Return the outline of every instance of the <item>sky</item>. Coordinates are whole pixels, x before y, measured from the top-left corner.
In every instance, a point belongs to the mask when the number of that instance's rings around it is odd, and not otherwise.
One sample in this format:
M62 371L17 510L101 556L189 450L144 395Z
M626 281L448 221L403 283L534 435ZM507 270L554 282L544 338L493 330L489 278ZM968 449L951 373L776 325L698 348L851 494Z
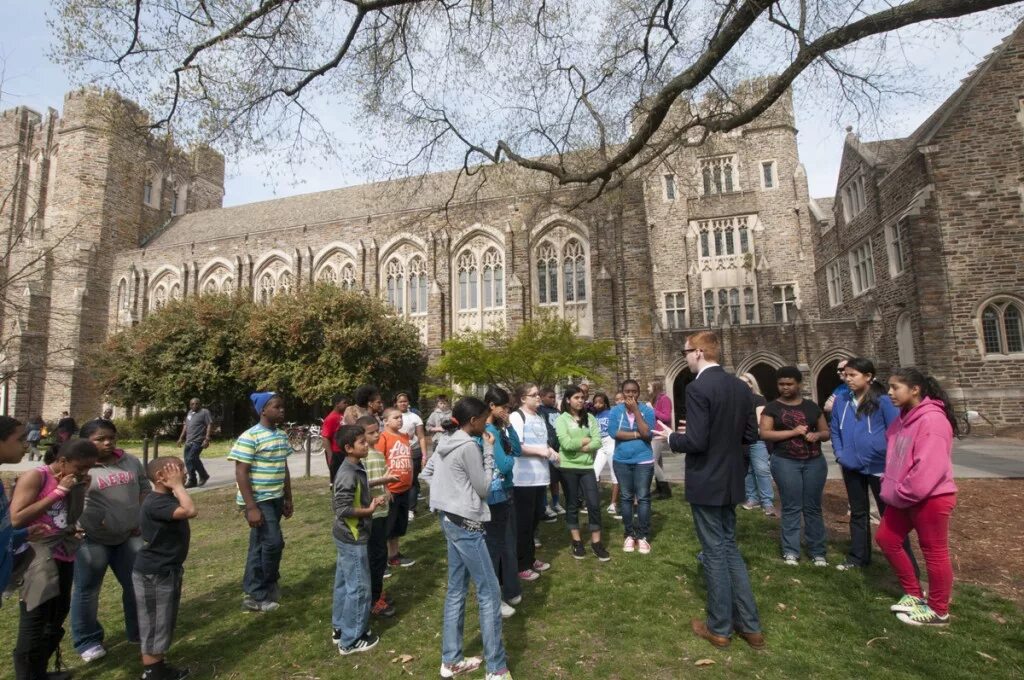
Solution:
M808 175L811 196L833 196L847 125L852 125L864 141L908 135L941 103L1008 32L1006 20L997 29L976 26L959 34L956 40L907 41L901 51L912 66L912 84L923 95L902 97L879 116L857 120L852 112L835 113L797 86L795 96L800 156ZM1 109L22 105L44 112L49 106L60 110L65 92L75 87L61 68L47 59L52 34L45 21L50 1L16 2L12 0L0 0L6 11L0 30ZM339 115L340 158L352 155L353 163L307 164L282 171L272 159L255 157L228 158L224 203L228 206L351 185L379 178L361 176L354 156L361 145L355 130L346 135Z

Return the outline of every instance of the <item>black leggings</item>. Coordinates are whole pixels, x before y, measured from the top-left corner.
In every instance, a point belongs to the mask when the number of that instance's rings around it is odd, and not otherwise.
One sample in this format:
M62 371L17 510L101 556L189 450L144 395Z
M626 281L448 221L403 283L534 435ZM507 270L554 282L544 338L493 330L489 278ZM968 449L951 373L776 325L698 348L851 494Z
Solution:
M514 487L513 491L516 527L516 549L519 572L532 568L535 558L534 534L543 514L539 511L547 485L531 487Z
M64 633L63 624L70 609L71 596L74 568L73 562L54 561L58 572L59 592L56 596L44 602L31 611L27 610L24 602L20 602L20 615L18 635L13 655L16 680L46 680L48 661L58 649Z
M566 525L571 530L580 528L578 518L581 498L585 503L588 513L588 527L590 532L601 531L601 520L600 495L596 476L592 468L583 469L561 468L562 485L566 500Z
M484 523L486 542L494 570L502 587L502 599L507 601L521 595L521 585L518 578L518 561L516 555L515 513L513 500L489 505L491 520Z
M847 491L850 510L850 526L851 542L846 561L864 568L870 564L872 555L871 542L870 508L869 493L874 496L881 517L887 507L880 497L881 477L841 468L845 486ZM909 535L905 538L903 546L914 568L915 573L920 575L920 570L912 550Z

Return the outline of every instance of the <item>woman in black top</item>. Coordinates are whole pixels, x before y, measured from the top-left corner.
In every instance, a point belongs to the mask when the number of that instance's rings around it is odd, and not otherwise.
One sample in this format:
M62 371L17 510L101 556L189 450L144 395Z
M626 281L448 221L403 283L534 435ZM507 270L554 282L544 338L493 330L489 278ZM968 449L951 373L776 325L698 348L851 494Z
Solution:
M798 367L786 366L777 371L777 384L780 396L765 407L760 419L760 435L772 448L771 470L780 493L782 509L782 526L781 537L783 558L786 565L798 565L800 554L801 518L803 522L808 552L815 566L826 566L826 537L821 506L823 490L827 475L827 463L822 455L820 442L829 440L830 434L828 425L822 412L814 402L802 398L800 394L802 375Z

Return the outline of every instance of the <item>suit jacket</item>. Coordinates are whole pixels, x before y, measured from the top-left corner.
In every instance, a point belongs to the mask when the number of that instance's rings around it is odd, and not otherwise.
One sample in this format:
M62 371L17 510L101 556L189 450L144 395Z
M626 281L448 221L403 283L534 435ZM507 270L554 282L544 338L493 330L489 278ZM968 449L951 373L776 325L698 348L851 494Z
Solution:
M691 504L720 506L741 504L745 494L744 483L747 467L746 447L757 441L758 431L752 393L747 385L718 366L711 366L686 387L686 434L673 433L668 440L673 451L685 453L685 498Z

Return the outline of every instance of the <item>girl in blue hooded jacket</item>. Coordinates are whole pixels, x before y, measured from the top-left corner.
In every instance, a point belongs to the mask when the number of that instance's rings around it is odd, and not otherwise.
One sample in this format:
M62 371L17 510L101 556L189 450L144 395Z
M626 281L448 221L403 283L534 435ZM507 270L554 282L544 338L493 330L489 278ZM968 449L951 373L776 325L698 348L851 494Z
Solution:
M884 512L885 505L880 498L881 475L885 470L886 450L886 431L889 424L899 417L898 411L875 378L875 367L869 359L852 357L845 365L844 378L849 390L836 396L831 414L830 426L832 447L841 469L849 500L851 545L845 561L837 566L840 571L869 566L871 558L871 540L869 516L869 490L874 496L880 513Z

